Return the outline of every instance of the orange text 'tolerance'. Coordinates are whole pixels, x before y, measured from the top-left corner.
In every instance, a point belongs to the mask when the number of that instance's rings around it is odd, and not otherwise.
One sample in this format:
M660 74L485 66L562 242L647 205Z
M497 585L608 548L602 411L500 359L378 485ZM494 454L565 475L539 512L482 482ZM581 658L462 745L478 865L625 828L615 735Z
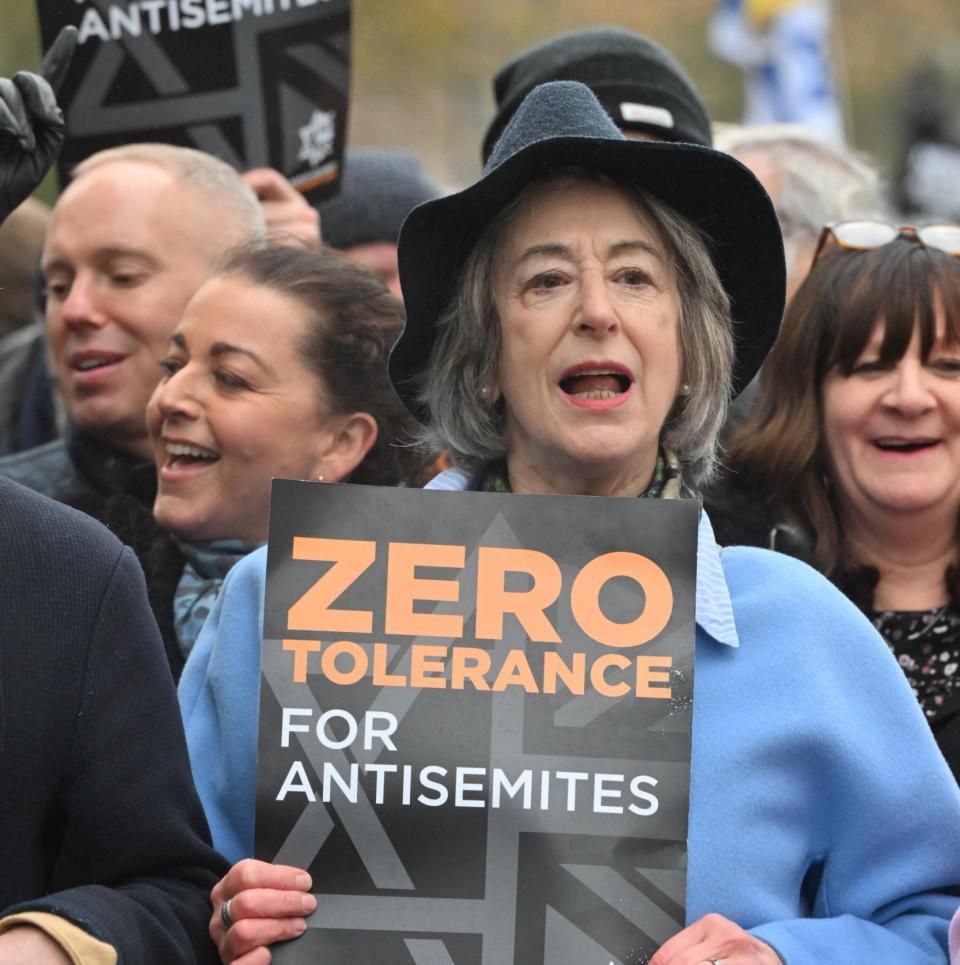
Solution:
M546 612L565 589L560 565L543 551L483 546L477 550L475 640L501 641L505 616L512 613L531 642L549 645L531 661L526 650L416 642L405 648L407 658L391 669L391 656L396 649L385 642L359 643L341 636L373 633L374 610L333 608L333 604L375 563L378 547L375 541L296 537L293 541L293 559L334 563L288 611L288 631L317 633L333 638L327 644L315 639L285 639L281 646L292 654L293 681L305 682L309 673L321 673L334 684L351 685L370 676L372 685L500 692L517 686L526 692L552 694L564 690L577 696L590 690L607 697L670 698L670 657L623 653L655 639L667 625L673 610L672 586L663 570L647 557L631 552L610 552L591 559L577 572L569 589L570 610L580 629L589 637L614 651L590 658L584 652L551 648L562 641ZM384 636L462 640L465 618L457 613L417 612L417 603L458 603L462 584L456 580L418 577L418 568L464 569L467 549L462 544L387 543L387 573L384 604ZM631 622L612 621L600 608L600 591L609 580L619 577L635 580L644 590L645 606ZM525 591L507 590L507 574L525 573L531 583Z

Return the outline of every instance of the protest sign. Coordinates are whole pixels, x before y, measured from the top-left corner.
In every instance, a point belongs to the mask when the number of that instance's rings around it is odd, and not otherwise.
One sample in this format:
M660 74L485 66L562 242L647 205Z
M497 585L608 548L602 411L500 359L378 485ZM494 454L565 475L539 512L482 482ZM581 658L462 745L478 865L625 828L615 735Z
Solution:
M349 87L350 0L36 0L43 44L48 47L65 24L76 25L80 43L59 97L67 122L67 139L58 163L62 185L76 163L100 149L138 141L157 141L202 149L241 169L265 166L277 168L314 202L335 192L345 143Z
M643 962L684 923L692 709L697 502L656 500L444 492L274 481L264 615L255 856L309 869L319 903L302 938L271 950L278 964L352 961L519 965L632 965Z

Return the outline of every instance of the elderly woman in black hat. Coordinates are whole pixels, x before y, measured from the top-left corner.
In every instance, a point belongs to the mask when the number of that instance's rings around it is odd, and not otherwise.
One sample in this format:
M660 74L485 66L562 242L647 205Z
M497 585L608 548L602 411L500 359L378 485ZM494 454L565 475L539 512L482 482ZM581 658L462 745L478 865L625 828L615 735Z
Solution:
M433 481L431 488L683 499L711 473L716 435L731 391L748 383L776 335L784 294L783 250L773 208L755 178L734 159L695 145L627 141L581 84L560 81L533 90L504 131L479 183L458 194L422 205L410 215L401 234L400 267L408 324L391 359L391 373L401 398L450 453L456 466ZM648 965L824 965L944 963L948 923L959 901L948 889L960 882L960 796L891 657L868 623L825 580L793 559L751 549L718 550L705 514L698 535L696 674L686 895L688 926L661 946ZM225 961L267 962L265 944L303 933L305 913L315 907L307 874L296 869L243 860L215 887L212 931ZM235 618L263 584L263 555L239 565L222 601L223 636L257 653L257 622ZM252 852L252 814L243 814L241 853ZM254 745L232 781L252 781ZM922 782L922 808L913 796Z

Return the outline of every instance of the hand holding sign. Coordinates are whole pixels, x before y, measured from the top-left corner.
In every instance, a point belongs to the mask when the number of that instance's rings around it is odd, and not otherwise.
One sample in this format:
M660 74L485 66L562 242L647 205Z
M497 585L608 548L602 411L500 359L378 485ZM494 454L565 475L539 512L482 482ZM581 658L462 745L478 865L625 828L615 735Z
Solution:
M737 924L720 915L710 914L693 923L666 942L650 960L649 965L699 965L719 960L725 965L781 965L782 959L769 945L748 933Z
M65 129L63 114L57 104L55 95L70 65L77 43L77 30L72 27L64 27L43 60L39 74L21 71L12 78L0 78L0 223L32 193L58 155L64 139Z
M321 240L319 215L316 209L310 205L301 193L277 170L270 168L256 168L243 173L242 178L255 192L261 204L268 230L282 232L293 235L303 241L315 244Z
M269 962L269 953L264 954L267 945L299 937L305 929L304 916L316 909L316 899L309 893L312 883L309 875L299 868L246 859L237 862L211 891L213 910L209 931L223 962L251 965ZM222 909L228 901L227 912Z

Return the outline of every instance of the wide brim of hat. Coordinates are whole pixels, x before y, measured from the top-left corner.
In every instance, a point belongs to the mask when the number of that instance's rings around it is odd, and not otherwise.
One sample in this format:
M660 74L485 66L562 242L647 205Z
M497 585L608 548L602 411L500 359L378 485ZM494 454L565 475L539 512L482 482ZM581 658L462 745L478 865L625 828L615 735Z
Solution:
M756 374L778 333L785 297L785 265L781 232L771 201L754 175L731 156L694 144L569 136L536 141L516 153L464 191L417 206L403 224L397 256L407 322L389 360L390 377L403 403L424 424L430 415L420 398L439 319L455 293L464 264L482 234L500 211L534 180L566 168L579 167L629 181L662 200L696 224L706 237L720 279L731 301L735 343L733 394L738 394Z

